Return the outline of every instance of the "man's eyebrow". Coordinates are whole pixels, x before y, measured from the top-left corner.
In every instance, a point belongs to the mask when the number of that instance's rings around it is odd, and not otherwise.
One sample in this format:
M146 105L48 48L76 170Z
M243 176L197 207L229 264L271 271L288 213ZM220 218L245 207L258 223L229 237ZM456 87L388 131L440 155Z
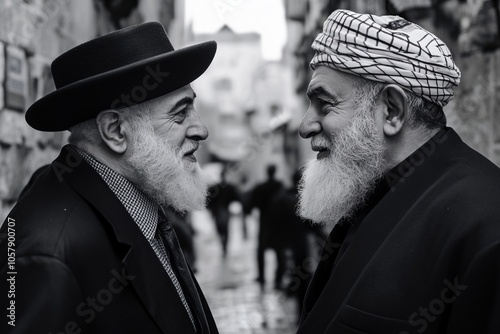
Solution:
M317 87L308 88L307 92L306 94L310 101L313 96L319 97L323 96L326 97L329 102L335 102L339 99L338 98L334 96L323 88L322 86L315 86Z
M181 106L185 104L188 104L193 103L195 98L196 98L196 94L194 92L192 97L188 96L183 97L183 98L176 102L177 103L173 106L172 110L174 110Z

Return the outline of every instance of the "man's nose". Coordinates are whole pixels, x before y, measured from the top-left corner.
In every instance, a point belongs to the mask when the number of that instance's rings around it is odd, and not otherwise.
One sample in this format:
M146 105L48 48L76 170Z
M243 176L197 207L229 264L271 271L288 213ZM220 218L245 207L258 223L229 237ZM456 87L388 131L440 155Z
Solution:
M197 111L194 111L190 118L191 118L191 123L188 129L187 130L187 137L194 140L201 141L207 139L209 133L208 129L202 119L199 115Z
M299 127L299 134L303 139L309 138L321 132L322 128L319 117L316 112L311 105L306 112Z

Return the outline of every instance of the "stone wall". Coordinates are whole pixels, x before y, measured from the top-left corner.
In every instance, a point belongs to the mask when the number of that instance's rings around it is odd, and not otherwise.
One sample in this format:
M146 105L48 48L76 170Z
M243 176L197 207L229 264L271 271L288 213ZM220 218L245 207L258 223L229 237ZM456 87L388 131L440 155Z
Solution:
M462 72L461 86L457 89L455 98L446 110L449 125L457 131L465 142L495 163L500 167L500 110L499 106L500 100L499 95L500 81L498 77L500 70L500 52L479 53L466 57L460 57L457 62Z
M32 1L28 3L20 1L2 1L0 5L1 20L0 31L0 57L1 73L5 68L0 91L0 225L15 203L21 191L34 171L40 167L49 163L55 158L67 137L67 133L43 133L30 128L24 119L26 108L46 93L54 89L49 68L52 59L74 44L70 36L65 34L69 28L67 18L72 8L67 0L53 0L49 1Z
M442 6L442 15L437 18L447 24L436 24L436 32L448 38L445 42L450 45L455 60L462 73L460 85L455 91L455 98L446 109L448 124L457 131L465 142L495 163L500 167L500 110L499 106L500 72L500 55L497 19L494 12L494 2L487 0L481 1L470 1L462 3L451 1ZM458 27L455 38L450 38L450 30L445 31L450 24Z

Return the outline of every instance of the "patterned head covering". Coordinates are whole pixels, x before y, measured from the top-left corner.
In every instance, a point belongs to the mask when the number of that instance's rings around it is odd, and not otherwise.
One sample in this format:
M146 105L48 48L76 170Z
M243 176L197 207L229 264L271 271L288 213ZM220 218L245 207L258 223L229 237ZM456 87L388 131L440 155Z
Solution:
M322 65L345 72L357 75L366 79L380 82L396 84L411 91L425 99L441 106L445 106L453 97L453 88L458 85L461 76L460 71L453 61L451 54L445 43L431 33L416 25L397 16L379 16L355 13L347 10L336 10L326 20L323 27L323 32L318 35L311 46L316 52L310 64L314 70L317 65Z

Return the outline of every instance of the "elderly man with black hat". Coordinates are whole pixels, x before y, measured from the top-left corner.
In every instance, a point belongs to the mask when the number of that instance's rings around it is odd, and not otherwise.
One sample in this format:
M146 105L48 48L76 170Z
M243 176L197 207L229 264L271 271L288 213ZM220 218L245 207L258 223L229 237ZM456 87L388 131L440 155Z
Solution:
M302 216L333 228L324 246L320 263L312 279L305 297L298 333L381 333L449 333L500 334L500 169L463 143L455 131L447 126L443 108L453 98L453 88L459 84L460 74L446 45L436 36L397 16L377 16L338 10L331 14L312 46L316 52L311 62L314 72L307 91L310 105L299 128L300 136L311 139L312 150L317 151L317 159L308 162L301 185L299 211Z
M182 213L203 208L207 187L194 154L209 132L192 104L196 96L189 84L207 69L215 54L217 44L212 41L174 50L161 24L152 22L119 30L82 44L59 56L52 64L52 72L57 89L33 104L27 111L26 120L33 128L43 131L71 130L70 142L51 165L41 170L10 213L2 228L1 253L7 255L7 229L9 222L15 221L15 267L9 268L3 255L1 265L2 285L6 275L15 275L15 326L8 326L11 333L218 333L216 325L206 301L182 254L174 232L163 210L167 207Z

